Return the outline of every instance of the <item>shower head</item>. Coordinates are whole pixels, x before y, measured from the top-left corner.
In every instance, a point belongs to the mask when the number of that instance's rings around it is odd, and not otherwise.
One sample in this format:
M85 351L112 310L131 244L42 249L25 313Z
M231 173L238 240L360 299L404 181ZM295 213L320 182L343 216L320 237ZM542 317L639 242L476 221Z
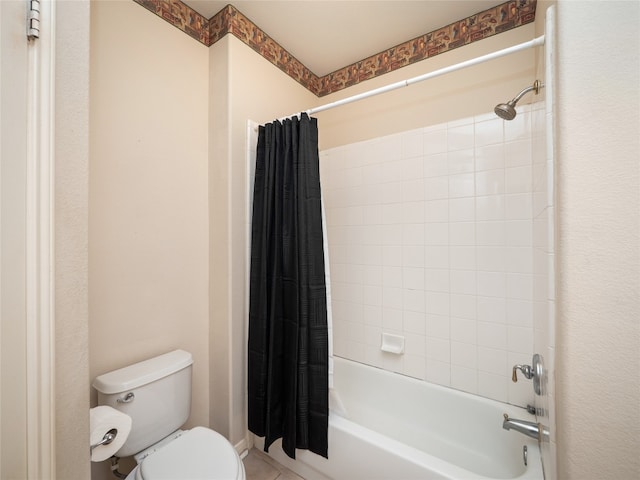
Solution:
M506 103L502 103L495 106L494 111L496 115L505 120L513 120L516 116L517 113L515 107L518 101L527 93L531 91L535 91L536 96L538 94L540 89L544 85L538 80L536 80L533 85L526 88L516 95L513 99Z

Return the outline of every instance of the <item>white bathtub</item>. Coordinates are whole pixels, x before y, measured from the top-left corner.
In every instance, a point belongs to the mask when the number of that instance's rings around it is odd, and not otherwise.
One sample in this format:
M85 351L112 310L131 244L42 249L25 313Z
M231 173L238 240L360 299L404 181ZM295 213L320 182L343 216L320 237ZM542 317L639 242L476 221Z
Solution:
M282 452L279 440L270 447L269 455L308 480L427 480L436 479L463 480L497 479L542 480L543 476L537 441L516 432L502 429L503 413L515 418L534 421L534 417L523 409L395 374L347 360L335 358L334 387L331 392L330 405L328 460L304 450L296 451L297 460L293 461ZM523 462L523 445L528 449L528 467ZM262 449L262 439L256 437L256 447Z

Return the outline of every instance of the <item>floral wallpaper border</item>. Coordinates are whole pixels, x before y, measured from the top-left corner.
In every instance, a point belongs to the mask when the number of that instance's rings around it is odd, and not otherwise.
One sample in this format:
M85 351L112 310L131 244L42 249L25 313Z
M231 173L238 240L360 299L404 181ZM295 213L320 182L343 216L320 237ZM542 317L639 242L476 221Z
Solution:
M317 76L232 5L228 5L209 20L178 0L133 0L208 47L230 33L236 37L299 83L319 97L333 93L361 82L471 43L534 22L537 0L511 0L405 42L321 77Z

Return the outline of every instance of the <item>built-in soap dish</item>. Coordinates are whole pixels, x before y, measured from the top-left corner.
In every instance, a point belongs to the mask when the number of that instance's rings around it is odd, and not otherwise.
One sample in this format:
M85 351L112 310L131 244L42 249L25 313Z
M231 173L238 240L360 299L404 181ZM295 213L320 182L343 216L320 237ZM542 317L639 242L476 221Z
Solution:
M387 352L399 355L404 353L405 338L403 336L385 333L382 333L382 337L381 350Z

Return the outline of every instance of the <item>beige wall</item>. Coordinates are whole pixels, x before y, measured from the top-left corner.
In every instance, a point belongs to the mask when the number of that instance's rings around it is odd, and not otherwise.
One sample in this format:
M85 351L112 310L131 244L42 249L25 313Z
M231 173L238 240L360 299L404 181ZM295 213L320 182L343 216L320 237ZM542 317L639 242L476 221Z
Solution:
M26 478L27 466L26 424L27 420L26 401L26 289L25 285L26 233L26 207L27 111L25 107L27 95L27 44L21 20L24 14L24 5L15 1L0 2L0 42L2 63L0 67L0 136L0 258L1 262L0 297L0 478L10 480Z
M640 48L637 29L640 22L639 2L586 2L558 1L557 26L558 45L556 63L558 83L555 100L557 104L557 192L558 196L557 323L557 412L558 479L638 478L640 474L640 412L637 407L640 396L639 356L640 336L639 183L640 133Z
M323 150L337 146L484 113L489 113L497 103L509 100L525 87L533 83L535 71L533 48L525 51L374 97L317 114L320 133L320 145ZM331 95L317 99L314 106L323 104L420 75L532 39L534 35L534 24L529 24L392 72ZM530 98L524 98L522 104L531 102ZM311 106L300 106L305 109Z
M89 34L90 3L86 0L74 2L57 2L56 30L55 103L56 110L55 163L55 340L56 375L55 383L56 421L56 474L58 479L81 480L89 478L90 466L87 450L89 439L89 422L87 409L89 401L88 298L88 185L89 163Z
M91 105L89 211L89 273L90 377L178 348L190 351L194 355L192 412L189 424L209 425L208 217L207 204L208 102L208 49L135 3L92 1L91 24ZM92 406L96 395L92 390Z
M316 100L315 96L230 34L212 46L210 56L211 86L211 115L210 136L213 140L210 158L211 266L211 316L212 332L211 343L212 367L211 388L212 424L236 444L244 439L246 431L246 305L248 293L245 286L246 256L247 249L245 224L247 175L246 168L246 139L247 119L264 123L307 107Z

